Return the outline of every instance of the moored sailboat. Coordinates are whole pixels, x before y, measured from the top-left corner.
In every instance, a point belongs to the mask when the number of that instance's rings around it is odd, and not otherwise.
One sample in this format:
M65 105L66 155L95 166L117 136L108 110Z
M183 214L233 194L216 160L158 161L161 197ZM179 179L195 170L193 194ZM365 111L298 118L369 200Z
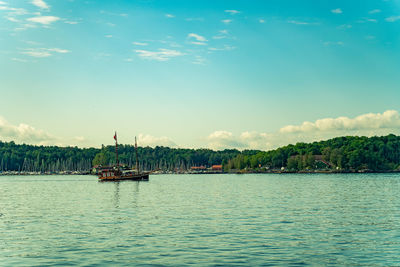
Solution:
M114 166L101 168L98 175L100 181L118 181L125 180L144 181L148 181L150 172L140 172L139 167L138 160L137 145L137 141L135 136L135 142L136 164L136 169L122 169L119 163L118 156L118 147L117 136L116 131L114 137L115 142L116 156L116 165Z

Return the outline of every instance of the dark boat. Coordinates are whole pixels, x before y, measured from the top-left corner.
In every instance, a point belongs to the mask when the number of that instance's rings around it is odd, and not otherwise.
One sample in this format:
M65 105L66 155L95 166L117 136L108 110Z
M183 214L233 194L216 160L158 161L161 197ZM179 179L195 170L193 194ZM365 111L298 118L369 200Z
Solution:
M125 180L144 181L148 181L150 172L140 172L139 169L137 149L137 145L136 136L135 139L136 165L136 169L125 169L120 166L118 158L118 150L117 135L116 132L114 136L116 148L116 165L111 167L104 167L99 170L98 175L100 181L120 181Z

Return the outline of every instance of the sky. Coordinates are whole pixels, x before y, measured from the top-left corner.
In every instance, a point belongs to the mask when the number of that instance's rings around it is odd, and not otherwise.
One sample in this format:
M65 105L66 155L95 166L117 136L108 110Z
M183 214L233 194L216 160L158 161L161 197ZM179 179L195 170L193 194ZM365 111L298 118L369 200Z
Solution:
M90 147L112 144L114 132L118 132L119 143L132 144L137 135L139 145L221 149L227 148L268 150L291 143L317 141L345 135L373 135L400 134L400 0L286 0L250 1L240 0L168 0L107 1L99 0L0 0L0 140L26 144Z

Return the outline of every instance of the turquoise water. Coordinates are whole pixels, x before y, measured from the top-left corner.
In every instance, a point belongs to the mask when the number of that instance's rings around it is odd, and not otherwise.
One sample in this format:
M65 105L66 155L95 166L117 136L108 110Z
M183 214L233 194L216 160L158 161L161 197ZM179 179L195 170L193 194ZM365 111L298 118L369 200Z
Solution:
M149 182L100 183L95 176L0 176L0 266L15 266L77 265L84 266L119 265L155 265L170 266L194 264L199 265L267 265L336 265L345 266L368 265L377 266L400 265L400 174L359 174L353 175L293 174L283 175L265 174L255 175L152 175Z

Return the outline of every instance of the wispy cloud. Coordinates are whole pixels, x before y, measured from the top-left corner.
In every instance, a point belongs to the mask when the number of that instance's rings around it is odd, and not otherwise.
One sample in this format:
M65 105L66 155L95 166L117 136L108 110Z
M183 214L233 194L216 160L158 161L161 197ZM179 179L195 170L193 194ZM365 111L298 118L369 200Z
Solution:
M289 20L288 23L299 25L309 25L312 23L302 21L294 20Z
M192 62L193 64L200 65L205 65L206 61L206 59L204 57L200 56L195 56L195 58Z
M26 15L28 13L25 9L21 8L18 8L10 7L6 4L8 3L2 2L5 4L0 5L0 11L9 11L8 16L15 16Z
M400 16L389 16L391 17L387 17L385 20L388 22L397 22L395 21L400 20Z
M139 42L132 42L133 45L142 46L147 46L148 44L149 43Z
M210 46L209 51L228 51L236 49L236 47L229 45L225 45L222 47L211 47Z
M352 27L352 25L348 24L343 24L337 27L339 29L351 29Z
M69 50L57 48L30 48L28 49L24 49L26 50L19 53L24 54L33 57L40 58L49 57L53 55L53 53L60 53L62 54L71 52Z
M338 45L336 46L342 46L345 44L341 41L337 41L335 42L329 41L327 41L322 43L326 46Z
M362 18L356 21L358 23L367 23L369 22L376 23L378 22L377 19L367 18L363 17L365 18Z
M105 35L106 38L112 38L114 36L112 35Z
M267 22L263 19L259 19L259 21L258 19L259 23L263 23Z
M240 11L236 10L225 10L225 12L231 14L231 15L235 15L241 13Z
M65 22L64 20L64 23L74 25L79 23L76 21L70 21L66 20Z
M49 6L42 0L33 0L32 3L34 5L42 9L49 9Z
M167 61L171 59L172 58L185 55L185 54L181 52L176 50L164 49L158 49L158 51L140 50L135 50L139 57L146 59L160 61Z
M230 19L224 19L226 20L222 20L220 21L225 24L229 24L233 21Z
M193 38L200 42L206 42L207 40L206 38L200 35L193 33L189 33L188 36L188 38Z
M165 17L170 18L175 18L175 15L171 14L165 14Z
M22 63L29 62L27 60L19 58L11 58L11 60L19 62L24 62Z
M216 39L222 39L227 38L229 34L228 30L224 29L225 30L220 30L217 35L216 35L211 38Z
M33 22L41 24L48 25L59 20L60 20L60 18L55 16L38 16L36 17L28 18L27 21Z
M376 9L372 10L368 12L370 14L374 14L379 13L382 11L379 9Z
M207 45L207 39L204 37L200 35L193 33L189 33L187 37L188 37L188 38L193 40L193 39L196 41L192 41L191 44L200 45Z
M342 9L338 8L336 9L331 10L332 13L337 14L342 14L343 13Z
M200 18L187 18L184 20L189 21L204 21L204 18L198 17Z

